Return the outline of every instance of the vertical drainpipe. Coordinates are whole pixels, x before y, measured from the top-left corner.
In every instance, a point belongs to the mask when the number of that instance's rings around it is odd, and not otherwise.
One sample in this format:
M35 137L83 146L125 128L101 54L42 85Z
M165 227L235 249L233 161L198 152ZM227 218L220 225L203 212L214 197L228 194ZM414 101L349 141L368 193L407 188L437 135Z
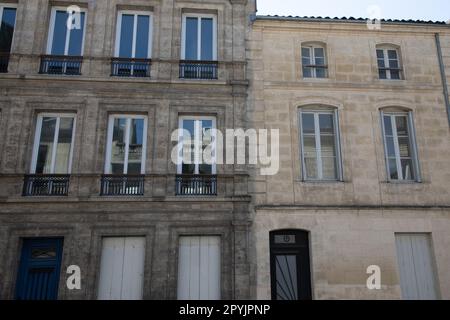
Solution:
M443 59L441 46L440 41L440 37L439 33L436 33L435 36L436 43L438 54L440 69L443 87L444 98L446 106L449 124L450 126L450 107L449 94L446 75L445 71L445 67Z

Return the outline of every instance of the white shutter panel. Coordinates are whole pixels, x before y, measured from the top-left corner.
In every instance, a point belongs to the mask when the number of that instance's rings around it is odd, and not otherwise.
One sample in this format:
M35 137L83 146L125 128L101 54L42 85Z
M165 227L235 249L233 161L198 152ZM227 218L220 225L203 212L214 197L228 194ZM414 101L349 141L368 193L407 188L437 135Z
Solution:
M178 298L181 300L220 300L220 237L205 237L181 237L179 250L178 293Z
M431 240L429 234L396 234L396 243L400 276L400 280L403 298L407 300L433 300L438 299L437 286L435 272L434 257L432 251Z
M98 297L99 300L138 300L142 299L143 291L144 264L145 256L145 237L130 237L112 238L104 238L102 252L99 284Z

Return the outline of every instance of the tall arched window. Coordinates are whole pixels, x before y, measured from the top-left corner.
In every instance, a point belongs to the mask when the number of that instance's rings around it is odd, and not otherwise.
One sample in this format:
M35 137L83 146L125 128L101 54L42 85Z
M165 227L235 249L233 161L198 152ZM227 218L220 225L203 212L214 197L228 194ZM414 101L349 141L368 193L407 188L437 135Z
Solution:
M328 70L326 52L326 48L325 44L321 43L302 43L302 64L303 78L328 78Z
M303 180L310 181L342 181L342 169L340 155L340 144L338 118L338 112L336 108L320 106L309 106L300 108L299 117L301 151L303 174Z
M381 111L383 136L385 152L388 181L421 181L419 163L418 159L414 125L412 112L406 110L394 108L386 108Z

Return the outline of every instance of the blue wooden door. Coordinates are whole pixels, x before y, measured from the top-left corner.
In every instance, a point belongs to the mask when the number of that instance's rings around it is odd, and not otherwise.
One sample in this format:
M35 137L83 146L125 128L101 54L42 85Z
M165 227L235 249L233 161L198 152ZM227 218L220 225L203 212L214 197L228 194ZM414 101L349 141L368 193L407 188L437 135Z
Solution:
M16 287L16 300L56 300L58 296L58 291L60 272L63 243L63 238L39 238L35 239L24 239Z

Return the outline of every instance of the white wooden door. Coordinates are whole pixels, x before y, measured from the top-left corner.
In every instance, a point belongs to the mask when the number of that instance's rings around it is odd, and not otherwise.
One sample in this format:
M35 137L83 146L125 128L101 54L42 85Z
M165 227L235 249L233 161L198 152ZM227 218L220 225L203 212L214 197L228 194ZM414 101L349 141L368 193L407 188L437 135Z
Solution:
M202 236L198 237L184 236L180 238L179 249L178 284L178 300L219 300L221 297L220 291L221 291L220 279L221 267L221 260L220 237L212 236Z
M141 300L143 296L144 261L145 259L145 237L109 237L103 239L103 244L101 262L98 297L99 300Z
M435 265L434 256L432 248L431 238L429 234L396 234L396 243L402 295L403 299L410 300L435 300L439 298L437 287L437 281L435 271Z

